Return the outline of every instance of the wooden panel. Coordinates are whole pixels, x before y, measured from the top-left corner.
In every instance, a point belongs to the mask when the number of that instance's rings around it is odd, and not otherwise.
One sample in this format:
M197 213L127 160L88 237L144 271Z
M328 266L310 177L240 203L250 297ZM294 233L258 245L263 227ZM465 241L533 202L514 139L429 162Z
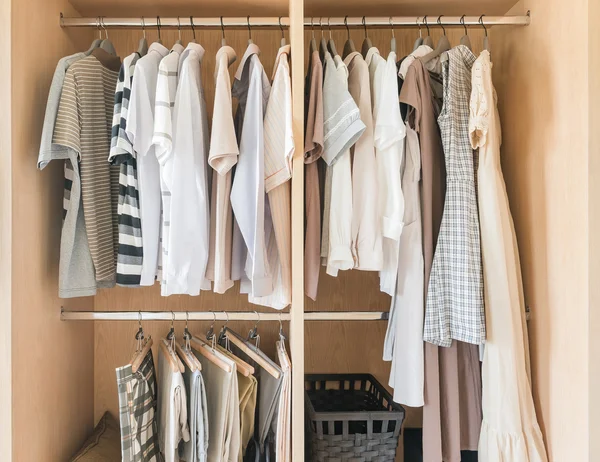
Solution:
M181 296L161 297L158 284L151 288L130 289L118 288L100 291L95 300L95 310L116 310L183 311L187 310L226 311L267 311L270 309L249 304L246 295L239 295L239 284L223 295L205 291L198 297ZM118 411L118 398L114 368L128 363L135 346L134 335L137 329L137 323L97 322L95 332L95 415L98 419L106 409L114 413ZM214 78L215 56L221 42L221 30L201 30L196 31L197 42L207 50L202 63L202 78L208 109L211 114L214 100ZM281 33L277 30L252 30L253 41L261 48L261 60L270 78L276 55L280 45ZM123 57L136 50L141 36L141 30L113 30L108 33L116 48L119 55ZM279 328L278 322L264 322L259 325L261 336L261 348L269 355L275 354L274 345ZM227 43L235 49L240 59L247 47L248 33L243 30L226 30ZM170 327L170 322L143 323L145 331L156 339L166 335ZM245 337L255 323L249 322L231 322L229 325ZM171 46L177 39L177 30L163 30L161 34L164 45ZM190 330L200 336L204 336L211 323L190 322ZM182 31L184 46L193 37L190 29ZM184 322L175 323L178 336L182 333ZM156 38L155 32L148 31L148 40ZM231 65L232 80L238 63ZM284 331L289 333L289 326L284 322ZM219 330L222 323L218 323L214 328Z
M13 461L67 461L91 431L93 424L93 324L62 323L59 319L60 305L74 306L58 299L58 262L62 210L63 166L59 161L40 173L36 168L37 155L48 91L58 59L90 45L92 32L81 30L68 35L58 25L57 19L61 9L75 15L66 0L40 0L25 2L12 2L12 150L12 313ZM78 306L93 310L93 299L75 300ZM11 163L3 165L10 172Z
M305 365L307 373L329 372L338 373L372 373L383 385L387 386L390 372L390 364L382 360L383 345L387 324L383 322L334 322L306 323L305 333ZM316 303L306 297L306 311L341 311L345 310L364 311L389 311L391 298L379 291L379 278L376 272L342 271L337 279L327 276L323 267L320 274L318 294ZM418 31L413 29L395 27L398 57L404 57L412 51ZM386 58L390 50L391 29L387 28L370 29L367 31L373 43ZM422 427L422 408L406 408L407 412L405 427ZM482 28L469 28L469 32L476 54L482 49L483 33ZM342 50L347 37L346 30L337 28L332 31L338 51ZM448 37L453 45L457 45L465 31L461 28L447 28ZM351 28L350 33L356 47L360 49L364 36L364 31L360 28ZM435 44L441 33L440 28L431 28ZM314 31L318 41L321 36L321 30L317 23ZM309 41L312 33L308 28L305 32L305 42ZM401 460L403 447L401 443L397 460ZM325 26L325 36L329 38L329 32Z
M492 37L495 85L498 93L503 132L502 164L519 244L526 302L532 308L529 326L532 367L532 384L538 418L546 439L549 460L597 460L588 458L588 352L588 112L588 61L587 1L529 0L520 3L511 13L517 14L532 9L532 26L521 28L496 28Z

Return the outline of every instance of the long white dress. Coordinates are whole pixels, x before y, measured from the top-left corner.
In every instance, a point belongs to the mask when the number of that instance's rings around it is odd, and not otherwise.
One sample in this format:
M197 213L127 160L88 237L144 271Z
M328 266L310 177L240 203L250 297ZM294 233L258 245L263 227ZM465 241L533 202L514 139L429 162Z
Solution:
M491 73L492 65L489 52L483 51L473 66L469 129L471 142L474 149L479 148L478 192L485 291L485 307L487 335L482 370L482 398L483 420L479 444L479 461L484 462L547 462L547 457L542 436L536 417L530 384L528 342L519 258L513 222L500 163L501 132L496 93L493 86Z

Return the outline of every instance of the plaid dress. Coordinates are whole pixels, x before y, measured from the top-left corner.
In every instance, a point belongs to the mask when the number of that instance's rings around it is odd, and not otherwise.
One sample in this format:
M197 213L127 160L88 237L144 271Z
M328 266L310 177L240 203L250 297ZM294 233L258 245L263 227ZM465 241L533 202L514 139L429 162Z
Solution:
M444 89L444 104L438 119L442 137L447 173L447 188L442 221L432 267L427 294L424 340L439 346L450 347L453 339L478 345L485 340L485 324L480 233L474 169L474 154L469 137L469 125L471 82L471 70L476 58L466 46L460 45L447 52L442 58Z
M121 442L122 462L160 462L158 438L158 430L156 418L157 393L156 376L152 353L149 351L140 366L137 372L133 374L131 364L116 369L118 389L121 436Z

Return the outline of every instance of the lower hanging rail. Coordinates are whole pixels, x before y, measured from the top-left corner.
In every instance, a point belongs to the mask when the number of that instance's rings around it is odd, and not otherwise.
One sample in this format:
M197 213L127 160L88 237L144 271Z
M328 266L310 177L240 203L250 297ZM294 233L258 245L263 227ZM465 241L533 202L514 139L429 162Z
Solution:
M290 312L256 312L250 311L246 312L208 311L88 311L68 311L61 308L61 321L88 321L92 320L105 321L186 321L235 321L290 321ZM314 311L312 312L304 312L304 321L368 321L387 320L389 312L341 311Z

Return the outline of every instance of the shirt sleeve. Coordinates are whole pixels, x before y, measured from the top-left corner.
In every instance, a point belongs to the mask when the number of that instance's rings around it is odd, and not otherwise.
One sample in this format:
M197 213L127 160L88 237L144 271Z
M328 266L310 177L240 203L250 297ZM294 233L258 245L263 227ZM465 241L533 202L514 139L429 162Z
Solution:
M265 199L264 176L264 149L262 81L262 65L253 62L251 69L250 80L242 130L240 140L240 154L231 192L231 201L236 220L247 247L250 271L245 271L252 283L252 296L257 297L268 295L272 292L272 280L267 260L267 252L265 242ZM256 56L249 59L258 59Z
M420 126L421 112L420 108L421 104L421 96L417 76L417 67L418 65L417 60L408 69L400 94L400 102L409 106L407 118L410 127L418 133L420 132Z
M159 163L164 166L172 156L173 136L172 116L171 107L174 100L170 94L170 84L169 79L176 79L176 76L170 74L164 59L160 64L157 79L154 115L152 142L155 146L155 154ZM167 55L166 59L172 58L172 56Z
M349 149L362 134L365 129L365 125L360 119L360 113L358 108L347 88L347 70L344 65L342 69L337 69L335 62L327 55L323 88L323 109L324 119L323 124L324 144L323 159L330 165L337 161L338 157Z
M487 141L487 137L489 120L489 104L484 84L481 65L477 64L473 67L472 76L472 89L470 103L469 132L472 149L477 149L485 145Z
M118 157L123 154L118 144L118 140L122 129L126 127L121 128L121 118L125 73L125 61L121 66L116 86L114 99L112 127L111 132L111 142L108 160L109 162L117 164L123 160Z
M143 72L136 72L134 76L132 84L128 120L126 130L127 135L131 142L136 153L145 157L152 144L152 128L154 125L154 109L152 106L147 82Z
M77 154L79 160L81 160L81 146L80 142L81 130L81 104L79 96L77 81L72 67L66 73L64 82L54 129L53 140L53 144L61 145L74 150Z

